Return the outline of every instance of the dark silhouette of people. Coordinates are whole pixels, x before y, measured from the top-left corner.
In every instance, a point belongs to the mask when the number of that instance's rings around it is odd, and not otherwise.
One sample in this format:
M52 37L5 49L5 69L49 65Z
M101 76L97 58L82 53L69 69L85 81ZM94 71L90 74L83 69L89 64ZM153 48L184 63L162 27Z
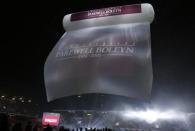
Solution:
M37 124L33 127L33 131L38 131L39 127L39 125Z
M17 123L13 126L12 131L22 131L22 124L21 123Z
M53 131L51 126L50 125L46 125L48 126L43 130L46 131Z
M65 131L65 128L62 126L60 126L59 131Z
M32 131L32 123L29 121L26 126L25 129L25 131Z
M0 114L1 115L0 118L0 131L9 131L9 129L8 116L5 114Z

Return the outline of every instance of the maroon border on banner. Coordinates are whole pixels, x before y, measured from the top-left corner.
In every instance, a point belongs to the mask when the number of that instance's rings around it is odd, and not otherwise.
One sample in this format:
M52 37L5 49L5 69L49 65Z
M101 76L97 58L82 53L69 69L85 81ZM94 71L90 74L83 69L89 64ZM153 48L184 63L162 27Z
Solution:
M141 13L141 4L137 4L133 5L128 5L124 6L112 7L100 9L92 10L81 12L75 13L71 15L71 21L76 21L80 20L89 19L103 17L117 15L126 14Z

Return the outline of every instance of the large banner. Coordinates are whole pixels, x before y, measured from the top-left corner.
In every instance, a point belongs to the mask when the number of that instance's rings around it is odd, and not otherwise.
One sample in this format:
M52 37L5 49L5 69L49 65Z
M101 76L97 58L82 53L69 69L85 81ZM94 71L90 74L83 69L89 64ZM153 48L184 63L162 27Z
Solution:
M82 24L77 23L78 29L74 28L73 30L68 30L62 37L51 52L45 64L45 68L44 75L48 101L54 100L54 99L66 96L90 93L95 93L112 94L130 97L143 98L149 97L152 86L152 65L151 58L150 35L150 22L146 21L130 23L121 23L117 17L118 24L110 24L102 26L95 26L82 28ZM75 15L75 13L70 21L78 21L83 14ZM113 19L116 16L106 16ZM94 18L89 18L95 20L104 18ZM83 22L91 22L86 20L80 20ZM125 17L123 14L121 17Z

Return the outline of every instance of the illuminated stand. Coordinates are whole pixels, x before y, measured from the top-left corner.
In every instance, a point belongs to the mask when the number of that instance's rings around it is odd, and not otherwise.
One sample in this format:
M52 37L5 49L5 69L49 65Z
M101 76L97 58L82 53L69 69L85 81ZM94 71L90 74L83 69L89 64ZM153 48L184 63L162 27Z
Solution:
M63 25L66 31L66 32L61 38L51 52L48 57L45 64L44 73L47 96L48 101L50 101L67 96L92 93L109 94L129 97L134 98L146 98L150 97L152 86L152 76L153 78L152 69L151 55L150 40L150 24L153 20L154 16L154 12L153 7L149 4L137 4L133 5L129 5L87 11L66 15L63 20Z

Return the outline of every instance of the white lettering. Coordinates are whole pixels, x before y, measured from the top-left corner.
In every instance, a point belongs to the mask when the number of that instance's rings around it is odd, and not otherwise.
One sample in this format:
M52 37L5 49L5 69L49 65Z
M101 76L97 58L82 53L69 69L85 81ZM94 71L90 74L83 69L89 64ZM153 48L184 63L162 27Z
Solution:
M57 121L57 119L53 119L45 118L45 122L54 123L58 122Z
M135 50L135 43L130 42L132 43L124 42L125 43L115 42L116 43L112 42L107 43L105 42L94 42L96 43L92 43L84 44L86 43L80 44L81 45L80 47L78 43L77 45L73 44L68 48L63 49L65 50L60 50L56 52L56 57L59 58L79 58L96 57L100 57L104 54L110 55L114 55L117 56L117 54L121 56L132 56Z

